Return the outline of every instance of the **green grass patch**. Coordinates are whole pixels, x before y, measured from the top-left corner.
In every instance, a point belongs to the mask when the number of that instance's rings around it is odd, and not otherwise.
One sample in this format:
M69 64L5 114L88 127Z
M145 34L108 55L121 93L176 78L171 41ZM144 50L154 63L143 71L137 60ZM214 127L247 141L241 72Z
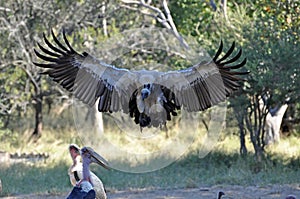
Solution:
M198 158L197 147L191 146L190 151L183 155L180 159L168 166L159 170L153 172L137 174L123 172L115 170L106 170L100 167L94 165L92 169L102 180L108 190L118 190L136 188L192 188L206 186L227 184L232 185L242 185L244 186L251 185L284 184L299 183L300 169L300 155L299 138L295 136L288 137L281 140L280 144L273 145L266 148L267 155L263 162L259 163L255 161L250 143L248 141L249 155L243 158L238 154L239 148L238 136L229 135L221 137L215 149L203 158ZM67 173L67 169L71 164L71 159L68 153L68 145L73 142L80 144L75 131L71 129L59 130L50 129L45 131L42 137L37 140L28 142L28 137L29 133L23 133L16 141L17 145L10 145L7 143L1 144L0 150L22 153L23 152L37 152L42 153L46 152L51 156L46 160L35 164L29 163L22 163L6 165L0 165L0 178L2 181L3 190L0 196L6 196L19 194L40 193L66 193L72 189Z
M63 163L58 163L50 167L43 165L31 165L20 163L0 168L0 174L2 182L3 189L1 195L4 196L23 194L36 193L58 193L65 192L69 191L69 183L68 176L66 172L67 166Z

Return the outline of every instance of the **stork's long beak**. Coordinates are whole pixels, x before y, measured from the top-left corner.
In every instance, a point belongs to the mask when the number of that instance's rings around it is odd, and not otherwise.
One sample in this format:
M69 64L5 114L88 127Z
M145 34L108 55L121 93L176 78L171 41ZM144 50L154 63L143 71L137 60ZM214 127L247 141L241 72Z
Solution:
M91 155L91 161L109 170L110 169L111 169L108 162L101 156L97 153L90 147L86 147L87 151L88 150Z

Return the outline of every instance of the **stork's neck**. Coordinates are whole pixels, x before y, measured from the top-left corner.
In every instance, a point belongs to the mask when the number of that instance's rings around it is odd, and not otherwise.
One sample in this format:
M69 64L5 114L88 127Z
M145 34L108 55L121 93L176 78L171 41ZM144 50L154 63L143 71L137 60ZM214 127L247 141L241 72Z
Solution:
M83 180L90 181L90 173L89 166L90 164L88 160L89 159L83 158L83 164L82 162L83 166Z
M77 155L77 156L73 158L73 165L78 165L76 164L80 163L80 159L81 159L80 155Z

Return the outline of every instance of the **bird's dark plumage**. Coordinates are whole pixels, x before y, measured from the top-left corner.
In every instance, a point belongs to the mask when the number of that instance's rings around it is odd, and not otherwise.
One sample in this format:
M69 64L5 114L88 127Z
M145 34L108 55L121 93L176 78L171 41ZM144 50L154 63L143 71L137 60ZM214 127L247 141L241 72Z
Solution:
M93 189L87 192L83 191L81 187L76 187L75 185L72 190L67 197L67 199L95 199L96 195L95 191Z
M182 108L190 112L202 111L225 100L231 93L239 88L243 80L240 76L248 74L248 72L235 71L245 65L246 59L239 63L235 63L242 56L242 49L235 56L231 56L235 47L235 43L233 43L230 49L222 57L223 45L222 41L215 56L209 63L203 64L197 64L186 69L173 71L164 72L144 70L135 71L115 67L97 59L85 52L81 54L75 51L71 46L67 39L65 34L63 34L64 45L62 44L52 32L53 44L43 35L44 42L48 48L38 44L39 50L34 50L37 57L45 61L44 63L34 63L36 66L47 69L43 74L47 75L64 88L74 94L74 96L89 106L93 106L99 98L98 109L101 112L115 112L122 111L134 118L135 123L142 127L151 126L157 127L166 123L172 116L176 116L179 109Z
M288 195L285 199L296 199L296 196L292 195Z
M221 191L217 193L219 194L218 195L217 199L221 199L224 194L225 196L225 193Z

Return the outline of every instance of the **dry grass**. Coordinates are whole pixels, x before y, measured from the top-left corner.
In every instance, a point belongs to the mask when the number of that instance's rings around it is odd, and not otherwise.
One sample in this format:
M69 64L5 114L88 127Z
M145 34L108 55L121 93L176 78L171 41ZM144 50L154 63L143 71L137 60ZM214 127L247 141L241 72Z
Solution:
M185 129L185 134L179 134L173 128L169 134L169 138L166 138L164 133L158 134L147 139L122 133L118 131L105 131L104 138L111 141L110 143L130 153L149 154L160 150L166 145L179 139L178 146L184 141L188 141L192 140L193 144L189 146L181 158L168 166L157 171L139 174L129 173L113 170L107 171L102 168L93 166L92 168L102 179L108 190L115 190L135 188L191 188L203 186L218 185L222 184L245 185L288 184L295 183L299 183L300 167L300 155L299 136L293 136L287 137L281 140L280 144L273 145L266 148L267 156L262 166L260 172L255 173L253 168L257 166L252 154L252 147L248 139L247 144L250 153L248 157L243 158L239 156L239 142L238 137L232 134L236 129L226 129L221 135L217 137L218 141L211 152L203 158L199 158L199 153L206 148L202 148L207 145L205 138L206 131L200 126L197 134L190 133ZM22 153L26 152L47 153L51 156L45 161L33 164L24 163L9 165L1 165L0 170L0 177L2 181L3 190L0 196L16 194L43 193L64 193L72 189L67 174L67 169L71 163L67 148L70 143L75 143L82 145L83 137L66 122L64 127L58 126L44 131L42 137L36 140L27 142L31 131L26 131L16 136L13 141L7 140L1 143L0 150ZM119 161L120 165L127 164L130 159L122 159L116 155L111 157L113 162ZM95 138L93 141L105 148L105 144Z

